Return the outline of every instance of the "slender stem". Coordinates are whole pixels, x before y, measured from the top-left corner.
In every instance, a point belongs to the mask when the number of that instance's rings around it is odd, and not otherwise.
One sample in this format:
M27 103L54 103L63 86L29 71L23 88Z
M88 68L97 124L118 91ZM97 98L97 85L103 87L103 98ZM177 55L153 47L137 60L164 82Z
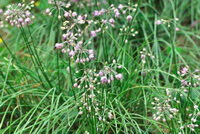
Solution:
M36 49L34 45L33 46L33 51L34 49L33 56L35 53L35 60L37 61L38 65L38 66L40 69L43 75L51 88L53 87L45 71L44 70L43 66L39 57ZM29 26L27 26L28 28L29 33L33 44L34 44L34 41L32 36L31 33Z
M68 60L69 66L70 78L72 86L73 87L74 82L73 84L72 74L71 65L71 60L69 56ZM76 101L76 97L74 89L72 87L72 90L75 101Z
M174 19L172 20L174 20L173 23L174 23L173 30L173 37L172 44L173 58L175 66L176 71L175 72L177 75L178 65L177 67L177 63L176 50L175 52L176 48L175 44L176 38L176 8L172 1L173 0L170 0L171 4L172 4L173 14Z
M59 51L57 49L57 73L58 81L58 85L59 91L61 89L60 86L61 82L60 84L60 77L59 64Z
M25 43L28 49L29 55L30 53L31 60L33 63L36 71L41 82L42 82L42 80L39 73L37 66L34 60L35 57L34 56L33 52L30 47L30 45L28 41L24 31L22 27L20 29L22 33L23 37L25 41Z

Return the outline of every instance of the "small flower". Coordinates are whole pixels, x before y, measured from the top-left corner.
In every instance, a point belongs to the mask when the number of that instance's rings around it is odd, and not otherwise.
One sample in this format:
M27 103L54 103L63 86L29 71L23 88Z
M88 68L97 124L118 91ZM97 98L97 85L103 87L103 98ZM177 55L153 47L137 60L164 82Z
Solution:
M25 20L26 24L28 24L32 21L31 20L30 18L26 18Z
M183 86L187 86L187 84L188 84L186 80L181 80L182 87Z
M120 17L120 13L118 11L116 12L115 13L115 17Z
M130 15L128 15L127 18L128 21L131 21L132 20L132 16Z
M124 6L121 4L120 3L118 7L121 11L122 10Z
M109 111L108 116L109 119L113 119L114 117L114 115L110 112Z
M175 29L176 31L180 31L180 30L177 26Z
M91 31L91 37L96 37L97 36L96 31Z
M100 15L99 11L96 10L93 12L93 16L99 16Z
M189 67L184 67L180 70L179 74L180 72L181 76L185 76L189 71Z
M3 9L0 9L0 14L4 13L3 12Z
M69 56L72 57L76 54L76 52L72 50L69 52Z
M162 21L161 20L157 20L156 19L155 24L158 25L162 24Z
M47 8L45 12L47 14L49 14L51 10L48 8Z
M62 18L61 15L58 15L58 19L61 19Z
M106 11L105 9L101 9L99 13L99 15L103 15Z
M101 78L101 83L103 83L103 84L108 82L108 79L104 76L102 77Z
M77 16L77 14L78 13L74 12L72 14L73 17Z
M76 83L75 82L73 86L75 87L78 87L78 84Z
M82 115L83 113L83 111L79 111L79 115Z
M116 79L120 80L124 77L123 76L122 74L118 74L114 76L116 77Z
M67 19L70 15L69 12L65 12L64 15Z
M198 109L198 106L196 105L194 105L194 109Z
M78 23L80 24L84 24L86 21L87 15L79 15L77 18Z
M67 38L67 34L63 34L62 37L62 38L65 42Z
M103 76L104 74L101 70L98 74L99 76Z
M112 18L108 21L112 24L116 23L114 22L116 21Z
M62 49L63 48L63 44L61 43L56 43L55 46L56 49Z
M62 49L61 51L62 53L66 53L68 51L66 49Z

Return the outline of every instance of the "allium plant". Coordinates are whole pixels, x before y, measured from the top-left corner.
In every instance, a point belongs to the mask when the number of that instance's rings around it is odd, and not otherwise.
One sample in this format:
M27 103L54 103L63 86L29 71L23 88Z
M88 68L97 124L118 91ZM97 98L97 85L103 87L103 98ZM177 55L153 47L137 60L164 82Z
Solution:
M56 10L58 10L58 17L57 15L58 19L61 19L61 16L65 8L69 8L71 5L72 4L68 1L67 3L67 1L55 0L57 1L53 0L48 0L48 3L52 5L53 7L52 8L48 8L46 9L45 14L47 14L51 16L52 15L52 11L53 12Z
M7 6L7 9L4 14L5 15L5 19L10 25L19 27L24 26L31 23L32 19L36 18L34 16L31 12L31 10L34 6L34 1L32 1L28 4L21 3L15 4L14 4Z
M0 45L5 45L0 50L1 59L0 82L1 91L0 92L0 133L5 134L20 133L31 133L35 134L44 133L72 133L99 134L104 133L115 134L163 134L200 134L200 93L199 88L200 84L199 57L199 48L198 44L199 34L198 20L200 19L196 12L200 9L196 6L200 4L197 0L191 3L187 0L177 1L162 1L140 0L136 1L126 0L48 0L46 1L39 0L28 3L25 1L4 7L0 4L0 40Z
M172 23L173 23L174 19L159 19L161 20L156 20L155 23L156 25L167 24L168 27L171 27ZM179 22L179 18L175 18L176 23L178 20ZM176 31L179 31L179 28L176 28Z
M183 66L185 67L181 67L180 71L177 72L180 76L180 82L181 84L180 89L176 90L170 89L166 89L166 98L156 97L154 98L154 102L152 102L153 108L154 110L153 119L157 121L166 122L169 127L169 128L178 127L177 133L181 134L187 132L191 133L195 131L199 126L197 120L200 116L199 103L197 98L193 98L192 96L193 88L197 87L199 84L200 79L199 78L199 71L198 69L191 73L188 66ZM175 124L171 123L169 122L174 122Z
M113 80L118 79L116 80L121 80L123 79L123 75L122 74L117 72L117 69L121 69L122 67L121 65L117 64L115 60L113 60L113 63L109 65L105 64L103 68L103 69L100 70L97 75L98 75L99 79L100 77L101 84L105 84L108 83L108 84L112 82Z
M188 131L189 132L195 131L195 128L198 128L197 118L199 118L200 114L198 107L199 106L190 100L186 100L192 105L189 105L185 107L184 104L184 98L185 97L181 96L181 92L173 91L169 90L171 89L166 89L166 94L167 98L166 99L160 98L155 97L154 100L156 101L152 102L152 103L154 111L153 118L153 119L157 121L166 122L169 126L170 128L177 127L178 127L178 132L181 134ZM173 122L176 124L172 124L168 122Z
M62 34L62 41L64 41L60 43L56 43L55 46L56 49L60 49L62 53L67 53L69 57L74 59L76 62L77 63L83 63L88 62L94 59L95 57L95 53L93 49L88 48L89 45L91 45L91 43L90 41L86 43L84 42L86 37L94 37L94 35L88 35L86 32L88 31L88 27L92 26L90 24L90 20L87 20L87 15L79 15L75 12L72 12L71 10L69 11L65 11L64 16L66 20L66 21L63 22L63 26L60 28L64 31L66 31L66 32ZM94 32L98 32L100 31L96 31ZM96 37L96 34L95 35Z
M94 70L91 69L86 69L88 70L84 70L83 74L84 75L79 78L76 78L73 87L76 89L81 90L82 93L81 96L80 102L77 102L77 104L79 111L79 116L84 115L89 118L92 116L95 116L98 121L106 122L114 118L115 117L111 109L109 111L109 108L105 107L105 105L103 101L102 103L103 93L103 89L102 91L99 85L100 81L102 82L103 81L98 79L99 75L95 68ZM76 72L79 73L83 71L81 71Z

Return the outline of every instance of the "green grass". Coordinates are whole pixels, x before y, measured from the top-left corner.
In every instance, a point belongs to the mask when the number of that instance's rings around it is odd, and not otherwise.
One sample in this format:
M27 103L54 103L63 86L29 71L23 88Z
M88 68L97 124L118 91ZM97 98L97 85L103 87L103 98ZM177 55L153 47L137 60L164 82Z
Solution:
M95 59L84 64L76 63L74 59L69 58L67 53L63 54L60 50L54 48L55 44L62 42L62 34L67 32L68 29L61 30L62 23L66 20L61 10L62 19L58 19L58 6L53 6L49 4L44 0L38 0L32 10L35 18L30 25L18 28L5 22L8 26L0 29L0 134L44 134L59 134L84 133L97 134L104 133L113 134L117 133L124 134L200 134L200 126L196 126L193 132L187 125L193 124L200 125L200 85L200 72L194 71L200 68L200 39L200 23L197 22L200 20L200 0L122 0L124 1L107 0L107 3L98 5L101 0L90 0L93 2L87 2L84 0L77 3L73 3L69 9L64 9L75 11L79 14L88 14L88 20L95 20L97 24L92 23L87 30L86 24L72 28L75 33L78 28L84 29L83 34L79 39L83 39L83 44L89 49L94 49L95 53ZM94 82L86 79L80 84L80 88L75 88L76 79L80 80L84 76L94 78L94 73L100 71L106 66L114 65L112 60L115 60L117 65L121 65L122 68L113 67L116 72L124 75L122 80L115 80L108 84L99 84L100 77ZM135 11L128 11L117 19L111 13L107 13L102 16L96 17L91 16L93 11L103 9L110 9L111 4L117 7L119 4L128 5L132 7L136 4ZM168 109L161 112L166 121L159 120L155 120L154 116L158 111L158 105L155 109L155 103L160 103L159 106ZM0 0L0 7L5 11L8 4L21 2L23 1ZM115 28L108 24L104 25L100 23L102 19L109 19L111 18L115 19ZM182 68L188 66L189 70L186 75L182 76L178 73ZM97 28L101 28L96 37L90 37L90 31L99 29ZM55 8L51 16L45 14L46 8ZM155 22L161 19L167 20L167 24L156 25ZM168 110L176 107L178 111L171 120L169 116L175 113ZM146 55L145 63L142 62L141 51ZM87 87L92 84L96 87L91 92ZM187 80L187 86L181 86L182 80ZM126 19L127 15L131 15L132 19L129 23ZM0 13L0 20L4 20L5 16ZM96 95L93 99L88 96L92 94ZM136 30L139 34L132 35ZM93 6L88 6L88 4L93 3ZM196 119L192 124L192 118ZM170 99L169 104L165 101ZM80 7L81 3L85 7ZM169 95L165 90L169 90ZM84 114L79 114L81 110ZM174 30L178 27L179 31ZM155 97L160 100L156 101ZM125 32L123 28L127 28ZM183 125L184 129L180 129ZM83 105L87 102L86 106Z

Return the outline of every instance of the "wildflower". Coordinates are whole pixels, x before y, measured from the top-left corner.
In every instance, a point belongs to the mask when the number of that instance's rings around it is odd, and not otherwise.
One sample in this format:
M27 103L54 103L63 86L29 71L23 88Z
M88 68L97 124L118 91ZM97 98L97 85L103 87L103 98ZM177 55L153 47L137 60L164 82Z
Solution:
M61 15L58 15L58 19L61 19L62 18Z
M73 86L75 87L78 87L78 84L76 83L75 82Z
M116 79L120 80L124 77L123 76L122 74L118 74L114 76L116 77Z
M182 86L186 86L188 84L186 80L181 80L181 82Z
M5 20L13 26L16 25L14 26L20 27L25 25L30 24L31 20L35 18L34 15L32 15L30 11L31 11L31 10L34 6L34 2L33 0L30 4L26 5L22 3L14 4L7 6L7 10L5 11L4 15L6 18Z
M99 116L98 120L101 121L102 119L103 118Z
M181 76L185 76L189 71L189 67L186 66L186 67L181 68L179 72L178 72Z
M77 14L78 13L74 12L72 14L73 17L77 16Z
M87 21L86 20L87 15L79 15L77 18L77 23L82 24L83 24Z
M115 25L115 21L112 17L109 21L112 27L116 26Z
M0 14L4 13L3 12L3 9L0 9Z
M67 38L67 34L63 34L62 37L62 38L65 42Z
M158 25L162 24L162 21L161 20L157 20L156 19L155 24Z
M101 9L99 12L99 15L103 15L106 11L105 9Z
M116 13L115 11L115 17L120 17L120 14L118 10Z
M104 76L102 77L101 78L101 83L103 83L103 84L108 82L108 79Z
M128 21L131 21L132 20L132 16L130 15L128 15L127 18Z
M62 49L64 45L61 43L56 43L55 46L56 49Z
M108 23L107 22L107 20L102 19L101 23L102 22L104 24Z
M112 24L116 23L114 22L116 21L112 18L108 21Z
M118 7L121 11L122 10L124 6L121 4L120 3Z
M177 26L175 29L176 31L180 31L180 30Z
M90 94L89 97L90 98L94 98L96 96L94 94Z
M79 111L79 115L82 115L83 113L83 111Z
M173 102L173 101L170 94L169 89L166 89L166 93L168 97L168 98L163 101L159 101L161 100L156 97L154 98L155 100L156 101L151 104L154 105L154 108L152 108L156 110L156 112L157 113L153 114L153 119L159 121L157 120L162 120L164 123L167 119L171 119L175 117L179 111L178 109L172 107L171 103Z
M194 105L194 109L198 109L198 106L196 105Z
M99 16L100 15L99 11L96 10L93 12L93 16Z
M96 37L97 36L96 31L91 31L91 37Z
M31 20L30 18L26 18L25 21L26 24L28 24L32 21Z
M154 59L156 57L151 54L147 52L145 48L144 47L142 51L140 51L141 57L141 58L143 65L146 63L146 57L151 57L149 58Z
M73 50L72 50L69 52L69 56L72 57L77 53Z
M66 49L62 49L61 51L62 53L66 53L68 51Z
M64 15L66 18L70 17L70 13L69 12L65 12Z
M114 117L114 115L110 112L109 111L108 116L109 119L113 119Z
M111 65L107 65L102 68L104 69L101 69L97 75L99 78L100 76L101 82L101 83L105 84L106 83L111 83L114 79L115 77L117 80L121 80L123 77L124 76L120 73L118 73L115 71L118 67L117 63L114 63L117 61L113 60L113 63Z
M103 76L104 74L101 70L98 74L99 76Z

